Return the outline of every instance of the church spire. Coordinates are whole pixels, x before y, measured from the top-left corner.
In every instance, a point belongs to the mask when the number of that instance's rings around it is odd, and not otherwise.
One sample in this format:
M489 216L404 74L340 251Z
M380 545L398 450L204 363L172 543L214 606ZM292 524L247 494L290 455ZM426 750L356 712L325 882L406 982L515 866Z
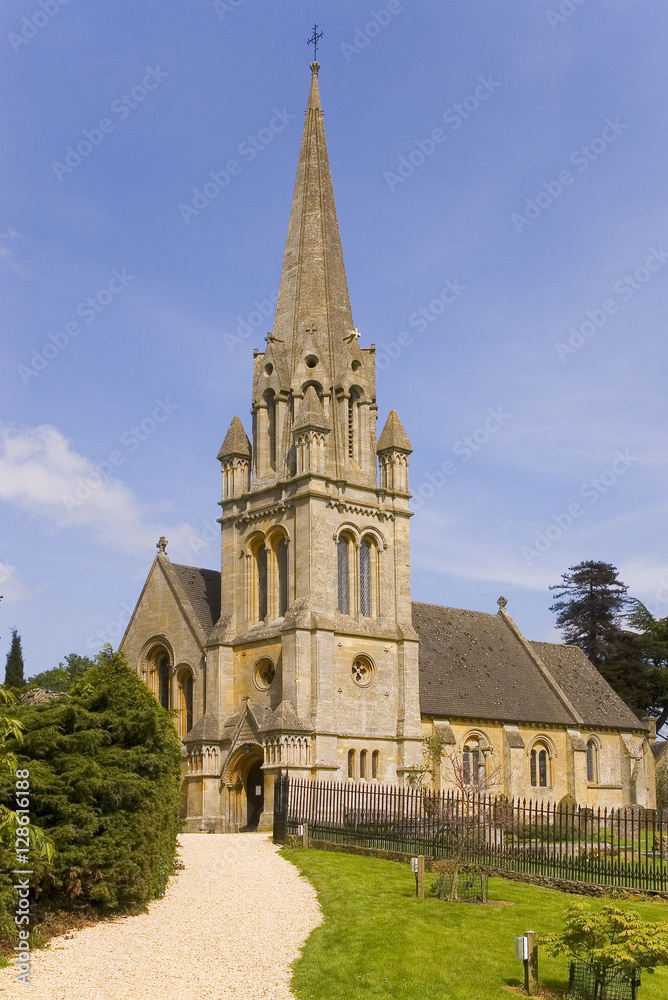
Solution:
M319 63L313 61L311 82L289 224L273 333L273 337L281 343L292 382L302 359L303 348L310 347L333 378L340 367L341 355L345 353L345 340L354 329L333 191L318 82Z
M327 425L320 434L318 463L307 466L312 473L375 487L377 481L376 454L375 349L361 349L353 321L334 198L318 83L319 63L311 62L311 79L273 330L267 336L266 350L255 354L253 385L253 439L252 490L263 489L279 480L297 475L299 464L293 427L301 428L301 404L310 388L316 395ZM314 415L312 398L307 409Z

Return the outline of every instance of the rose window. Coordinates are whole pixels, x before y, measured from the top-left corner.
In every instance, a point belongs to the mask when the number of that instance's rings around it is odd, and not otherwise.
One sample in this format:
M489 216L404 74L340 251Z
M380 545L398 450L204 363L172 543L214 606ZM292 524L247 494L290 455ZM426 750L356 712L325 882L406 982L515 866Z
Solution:
M351 672L354 682L360 686L366 686L370 684L373 674L373 665L369 658L365 656L358 656L354 661L352 665Z
M275 675L275 667L272 661L268 658L263 658L256 664L254 672L254 679L256 687L262 690L268 689L274 681Z

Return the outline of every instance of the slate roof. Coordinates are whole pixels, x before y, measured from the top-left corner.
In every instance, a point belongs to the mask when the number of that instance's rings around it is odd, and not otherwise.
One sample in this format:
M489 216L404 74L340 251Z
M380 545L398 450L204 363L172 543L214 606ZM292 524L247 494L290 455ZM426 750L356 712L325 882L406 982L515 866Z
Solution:
M198 620L208 635L220 616L221 586L221 575L219 571L176 564L171 564L176 573L197 616Z
M541 642L530 643L536 650L551 673L568 698L577 708L583 719L583 726L592 725L639 729L646 727L614 691L579 647Z
M191 729L184 739L183 743L214 742L220 740L220 735L218 723L216 716L212 712L207 712Z
M579 648L547 643L531 643L565 696L584 720L580 723L548 682L531 656L501 616L413 602L413 623L420 638L420 697L422 713L450 718L461 717L566 725L572 728L583 726L608 726L638 730L645 727L609 686Z

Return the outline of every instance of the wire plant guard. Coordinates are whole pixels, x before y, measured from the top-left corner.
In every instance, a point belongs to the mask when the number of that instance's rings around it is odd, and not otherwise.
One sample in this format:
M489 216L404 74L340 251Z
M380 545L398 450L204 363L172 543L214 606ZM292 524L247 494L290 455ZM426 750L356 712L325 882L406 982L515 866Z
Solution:
M457 880L457 898L459 902L469 902L486 903L488 898L488 875L466 872L458 872L456 876ZM454 873L444 872L439 881L437 891L439 897L447 900L451 896Z
M605 982L598 976L594 967L589 963L583 960L576 960L570 964L569 973L569 991L568 996L580 1000L636 1000L638 988L642 984L638 972L630 973L619 967L612 966L606 970Z

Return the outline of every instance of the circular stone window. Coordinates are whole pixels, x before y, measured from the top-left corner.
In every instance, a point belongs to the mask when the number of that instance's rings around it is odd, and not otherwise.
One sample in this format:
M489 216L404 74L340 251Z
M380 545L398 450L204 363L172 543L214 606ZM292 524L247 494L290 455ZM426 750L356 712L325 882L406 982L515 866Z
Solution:
M316 367L318 363L318 357L314 355L308 355L305 359L305 363L308 368L312 369Z
M372 662L367 656L359 655L353 662L351 670L352 677L354 681L358 686L365 687L369 685L373 677L374 669Z
M361 363L358 359L354 359L351 364L351 367L353 371L358 371L361 367Z
M275 667L273 663L270 659L265 657L259 660L255 665L253 678L255 686L260 690L267 690L273 682L275 677Z
M273 366L271 362L267 362L264 367L264 370L267 376L271 375L273 372Z

